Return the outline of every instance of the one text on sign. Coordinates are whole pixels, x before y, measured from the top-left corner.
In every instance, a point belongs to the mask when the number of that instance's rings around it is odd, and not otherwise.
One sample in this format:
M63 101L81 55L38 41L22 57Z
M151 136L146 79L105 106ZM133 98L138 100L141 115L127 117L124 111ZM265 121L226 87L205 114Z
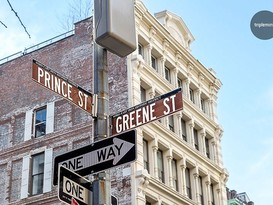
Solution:
M85 203L88 204L88 194L89 190L77 183L64 176L63 181L63 192L69 195L75 199L76 199Z
M116 134L142 125L161 118L172 114L178 111L183 109L182 91L180 87L178 89L150 100L141 104L128 109L115 115L111 117L112 121L112 134Z
M61 201L66 203L67 204L72 205L70 204L87 205L89 204L90 197L92 196L92 185L90 181L83 177L70 170L65 167L61 166L59 166L58 171L58 176L59 174L58 181L58 196Z
M92 116L96 116L96 110L97 96L90 93L79 86L63 77L55 71L54 71L46 66L35 60L33 60L32 69L32 79L39 84L52 91L58 94L79 107L84 110L91 114Z

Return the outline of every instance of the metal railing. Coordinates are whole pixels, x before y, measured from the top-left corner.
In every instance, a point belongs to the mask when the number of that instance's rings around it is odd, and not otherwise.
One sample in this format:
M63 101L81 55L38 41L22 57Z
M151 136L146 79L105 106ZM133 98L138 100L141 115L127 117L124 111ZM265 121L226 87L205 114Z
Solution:
M10 61L23 55L25 55L39 49L49 45L65 38L73 35L75 30L74 29L59 35L47 40L35 45L24 49L24 51L20 51L4 58L0 59L0 65Z

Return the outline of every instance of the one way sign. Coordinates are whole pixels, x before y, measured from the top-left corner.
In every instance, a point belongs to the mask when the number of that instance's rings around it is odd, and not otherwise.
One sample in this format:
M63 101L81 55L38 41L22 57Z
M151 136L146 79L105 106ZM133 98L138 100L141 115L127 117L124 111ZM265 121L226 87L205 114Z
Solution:
M57 186L58 178L58 166L61 165L77 173L82 176L95 173L104 170L109 169L116 166L134 161L136 158L136 130L131 130L131 131L120 134L94 143L61 155L55 157L54 162L54 173L53 184Z

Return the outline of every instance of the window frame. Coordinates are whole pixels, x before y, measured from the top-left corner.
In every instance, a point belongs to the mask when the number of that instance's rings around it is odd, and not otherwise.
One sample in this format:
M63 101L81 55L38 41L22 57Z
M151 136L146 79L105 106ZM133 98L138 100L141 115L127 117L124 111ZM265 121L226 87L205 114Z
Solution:
M205 138L205 144L206 152L206 156L210 159L211 158L210 151L210 147L209 140L206 136Z
M47 118L47 106L44 106L39 108L35 110L34 109L33 126L33 137L36 138L42 137L46 135ZM37 118L39 117L37 117L40 112L45 112L45 115L43 121L37 123ZM38 131L37 127L43 124L44 124L44 133L43 133L39 135L38 136Z
M179 77L177 77L177 87L182 89L182 93L183 91L183 80Z
M141 103L144 102L148 101L147 100L146 93L146 89L142 86L140 84L140 99Z
M149 154L148 141L144 139L143 140L143 159L144 167L148 172L149 174ZM146 149L146 153L145 151Z
M144 59L144 48L142 44L140 43L138 43L138 54L142 56Z
M170 84L171 82L171 69L169 68L165 65L164 68L164 77Z
M205 114L206 112L206 100L205 99L201 97L200 102L201 109Z
M187 166L185 169L185 177L186 183L185 181L186 187L187 196L191 199L192 199L192 187L190 174L190 170Z
M170 131L175 132L174 123L175 125L174 121L174 117L175 116L172 115L168 116L168 126L169 130L172 130Z
M194 103L195 103L195 101L194 90L191 88L189 88L189 93L190 101Z
M194 141L194 145L195 149L199 151L200 150L199 143L198 130L195 128L193 128Z
M178 177L177 164L177 160L173 158L171 161L172 171L172 175L173 185L175 190L178 191Z
M181 123L182 135L182 139L187 142L188 139L187 134L187 130L186 121L185 120L181 118Z
M151 55L151 67L155 70L157 71L158 69L158 59L153 55Z
M213 205L215 205L215 201L214 192L214 187L212 183L210 185L210 193L211 197L210 195L211 203Z
M44 177L45 159L45 153L43 152L30 156L32 157L31 164L31 183L29 183L31 187L30 188L31 192L31 196L33 196L38 195L43 193L44 185ZM42 168L38 167L38 172L36 173L34 173L35 167L34 169L35 163L35 159L42 156L43 159L41 164L38 161L38 165L42 164ZM35 183L34 177L35 179L37 175L38 177L38 184ZM34 189L35 185L37 186L37 192L34 193ZM39 184L40 183L42 184Z
M204 205L204 201L203 186L202 181L203 181L201 176L199 175L198 179L199 189L199 193L200 201L201 205Z
M164 166L163 151L159 149L157 151L157 163L158 173L158 177L159 181L162 181L160 182L165 183L165 179ZM161 164L159 163L160 161L161 163ZM163 166L158 166L161 165Z

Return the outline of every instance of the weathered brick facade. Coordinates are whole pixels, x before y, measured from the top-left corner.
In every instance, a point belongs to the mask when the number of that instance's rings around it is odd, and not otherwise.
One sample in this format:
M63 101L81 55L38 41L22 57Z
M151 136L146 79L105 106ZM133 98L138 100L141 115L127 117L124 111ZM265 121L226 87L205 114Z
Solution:
M28 197L20 201L22 164L22 160L24 156L42 148L53 148L53 158L57 155L88 144L92 141L92 118L89 114L78 108L59 96L37 84L31 78L31 73L32 59L35 59L60 73L85 89L92 92L93 59L92 58L92 19L89 18L75 24L75 34L67 37L51 44L45 47L41 48L0 65L0 96L1 100L0 113L0 205L11 204L17 205L22 204L61 204L57 197L57 187L53 187L51 192L36 196ZM126 60L109 53L108 55L109 65L110 112L115 112L120 111L128 106L128 89L126 64ZM24 141L25 117L27 111L44 106L50 102L54 102L54 132L46 135L43 137ZM129 201L123 193L126 193L131 179L121 179L121 174L122 170L116 169L113 184L117 185L121 203L124 201Z

